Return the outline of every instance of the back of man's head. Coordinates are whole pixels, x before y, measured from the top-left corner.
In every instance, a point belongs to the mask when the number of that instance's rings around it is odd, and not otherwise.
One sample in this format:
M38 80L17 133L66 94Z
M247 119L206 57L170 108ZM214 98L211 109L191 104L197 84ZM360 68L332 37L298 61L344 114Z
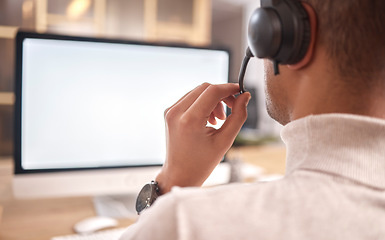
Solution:
M364 85L377 85L383 83L385 87L385 79L381 81L385 74L385 16L384 12L385 8L385 0L302 0L308 3L315 9L318 19L318 32L317 43L324 46L336 69L342 79L368 81Z

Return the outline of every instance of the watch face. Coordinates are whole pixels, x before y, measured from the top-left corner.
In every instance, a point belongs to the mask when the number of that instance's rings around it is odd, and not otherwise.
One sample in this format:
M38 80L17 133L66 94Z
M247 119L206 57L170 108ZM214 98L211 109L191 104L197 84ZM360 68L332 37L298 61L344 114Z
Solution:
M139 213L143 210L151 205L152 201L151 197L152 195L152 189L151 184L146 184L142 189L139 194L137 198L136 205L136 211Z

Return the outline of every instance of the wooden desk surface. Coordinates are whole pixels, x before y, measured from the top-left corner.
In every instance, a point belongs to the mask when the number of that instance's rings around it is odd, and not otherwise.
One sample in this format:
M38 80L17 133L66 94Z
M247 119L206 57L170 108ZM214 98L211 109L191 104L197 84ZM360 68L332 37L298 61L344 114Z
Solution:
M48 199L18 200L13 198L11 184L13 172L12 160L0 160L0 204L3 208L2 216L0 216L0 240L48 240L54 236L73 234L72 228L75 223L87 217L96 216L91 197L61 198ZM285 150L283 146L245 147L240 148L244 161L250 163L258 165L265 168L267 174L275 174L273 173L284 174ZM130 219L121 219L119 222L119 227L123 227L131 225L135 220ZM230 154L235 150L230 150Z
M284 175L285 173L286 149L284 145L278 145L254 146L246 146L233 149L229 149L228 155L234 154L235 151L239 151L241 155L242 161L264 168L264 174L275 174Z
M74 233L72 228L75 223L87 217L95 216L92 200L90 197L85 197L81 198L65 198L49 199L27 200L15 200L2 202L4 209L2 222L0 226L0 239L5 240L42 240L49 239L54 236L72 234ZM119 220L119 226L123 227L128 226L134 222L134 220L129 219Z
M0 160L0 204L3 208L2 216L0 216L0 240L48 240L55 236L74 234L73 227L74 224L88 217L91 217L96 215L93 205L92 197L77 197L23 200L15 199L12 194L12 186L13 164L10 158L6 160ZM126 227L133 223L135 219L119 219L119 223L118 227Z

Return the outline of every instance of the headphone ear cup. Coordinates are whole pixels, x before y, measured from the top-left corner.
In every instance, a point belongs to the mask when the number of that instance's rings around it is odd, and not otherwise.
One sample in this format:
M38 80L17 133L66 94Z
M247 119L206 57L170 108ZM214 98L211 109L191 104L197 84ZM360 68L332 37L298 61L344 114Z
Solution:
M276 12L271 8L257 8L253 13L250 19L248 33L248 42L250 49L254 56L256 56L259 58L272 58L276 55L280 48L282 39L282 26L279 17Z
M298 52L298 56L297 58L292 61L296 63L297 63L303 59L307 52L310 43L311 37L310 24L307 20L304 24L305 24L305 29L303 33L302 40L302 42L300 48Z
M267 58L282 64L295 64L302 60L306 53L310 42L310 25L307 13L301 3L297 0L282 0L280 1L265 1L262 8L258 8L252 15L249 23L248 42L252 53L259 58Z
M297 54L295 54L296 56L292 59L293 64L297 63L303 59L307 52L311 39L311 30L309 18L307 13L304 7L300 1L295 0L289 2L293 4L293 8L295 8L295 15L298 19L298 20L302 25L302 31L298 31L298 38L302 39L299 47L298 50L295 50Z

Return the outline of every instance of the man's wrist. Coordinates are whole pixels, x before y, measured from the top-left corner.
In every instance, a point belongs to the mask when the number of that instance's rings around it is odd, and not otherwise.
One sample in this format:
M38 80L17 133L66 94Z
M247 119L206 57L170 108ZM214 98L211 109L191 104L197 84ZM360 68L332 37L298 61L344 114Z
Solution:
M170 192L172 187L173 187L172 185L168 185L167 183L167 179L163 177L161 173L155 178L155 180L158 184L159 190L160 195L166 194L166 193Z
M155 179L158 183L160 190L161 195L165 194L171 191L172 187L176 186L181 187L198 187L202 186L203 182L192 182L191 179L193 179L186 176L182 176L173 178L170 177L170 174L168 174L163 171L164 172L159 173L157 177Z

